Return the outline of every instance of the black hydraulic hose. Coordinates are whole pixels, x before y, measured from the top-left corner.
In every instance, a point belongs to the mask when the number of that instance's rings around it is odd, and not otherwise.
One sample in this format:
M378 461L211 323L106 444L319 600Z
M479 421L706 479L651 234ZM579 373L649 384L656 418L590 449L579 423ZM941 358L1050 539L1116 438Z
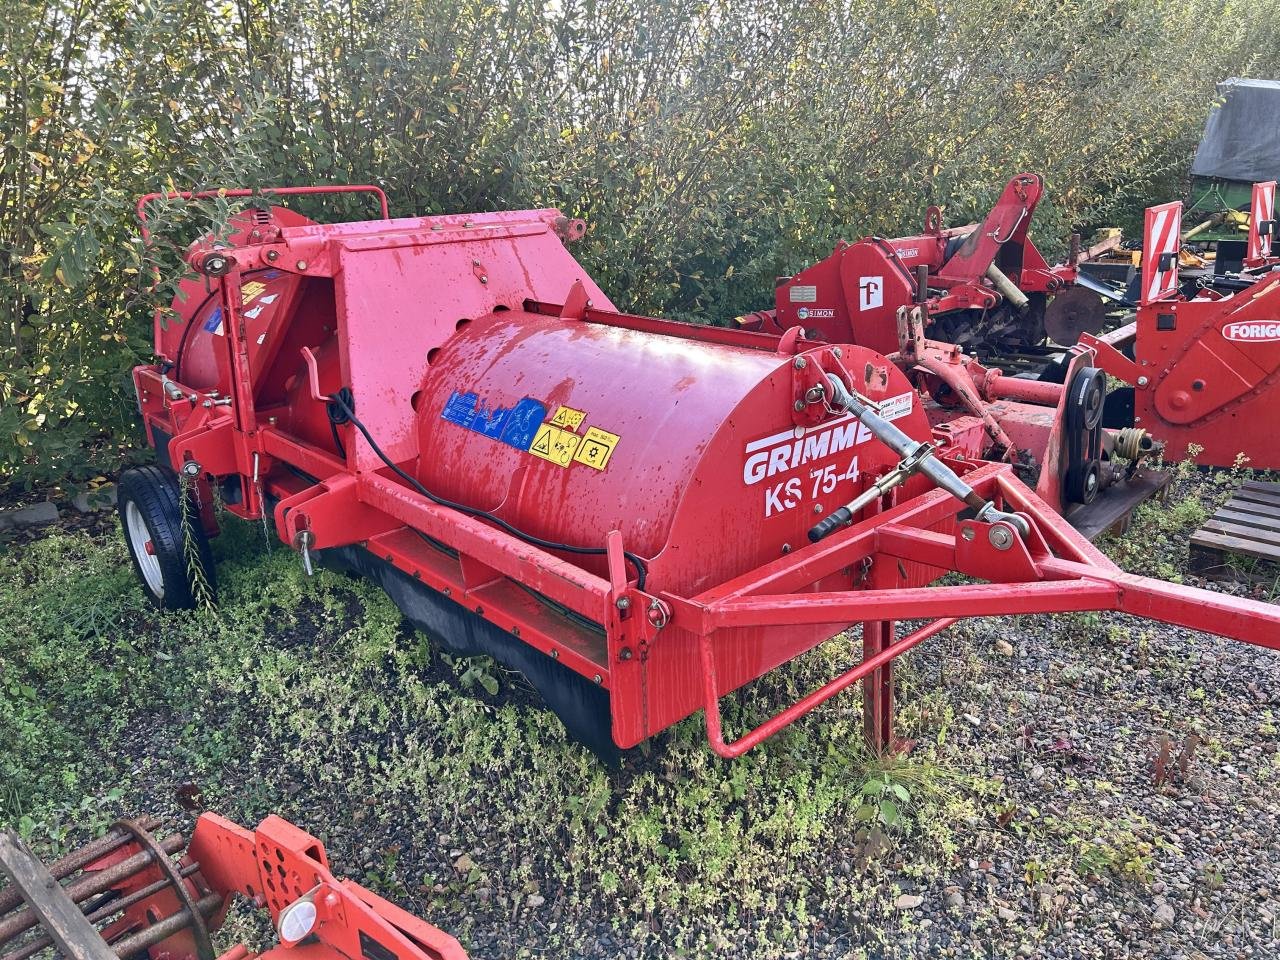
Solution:
M343 411L349 421L359 430L374 452L385 465L422 495L438 505L475 517L487 520L521 540L544 549L555 550L581 555L606 555L607 548L577 546L546 540L520 530L510 523L488 511L458 503L433 494L415 478L403 470L384 453L363 423L357 418L349 405L339 393L328 398ZM624 557L635 567L637 574L637 589L643 591L646 583L647 567L641 557L624 550Z

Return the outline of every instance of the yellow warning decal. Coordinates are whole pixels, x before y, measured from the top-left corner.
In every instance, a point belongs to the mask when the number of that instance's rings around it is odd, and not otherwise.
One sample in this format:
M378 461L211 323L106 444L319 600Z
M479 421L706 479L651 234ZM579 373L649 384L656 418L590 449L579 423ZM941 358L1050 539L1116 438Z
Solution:
M247 304L260 295L266 290L266 285L259 281L252 281L242 286L242 304Z
M608 463L620 439L619 436L596 427L588 428L574 457L576 461L599 470L604 470Z
M542 423L538 430L528 451L536 456L563 467L568 467L574 457L574 454L583 438L569 431L561 429L548 423Z
M585 419L586 413L566 406L561 405L550 421L550 424L575 432Z

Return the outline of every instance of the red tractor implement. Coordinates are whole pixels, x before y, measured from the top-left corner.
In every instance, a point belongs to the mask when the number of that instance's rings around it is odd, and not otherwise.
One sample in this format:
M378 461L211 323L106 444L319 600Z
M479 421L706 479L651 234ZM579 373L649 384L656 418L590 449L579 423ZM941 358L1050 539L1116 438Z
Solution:
M1273 255L1275 181L1254 185L1244 271L1234 274L1205 273L1190 281L1179 273L1182 203L1176 202L1152 207L1146 212L1140 298L1134 322L1104 336L1082 335L1082 346L1094 354L1096 366L1131 386L1132 400L1107 417L1113 425L1143 427L1164 442L1167 460L1190 459L1203 466L1247 465L1256 469L1280 469L1280 443L1273 428L1280 411L1280 270L1280 259Z
M601 753L632 746L701 709L715 752L735 757L863 678L867 734L878 747L892 742L892 659L964 617L1113 609L1280 648L1280 607L1135 576L1119 570L1018 478L1010 462L984 459L952 422L934 424L913 383L894 361L866 345L812 341L797 326L779 334L683 324L619 312L565 248L585 227L552 209L318 225L273 206L241 215L232 238L195 243L188 260L199 275L175 325L156 327L157 362L134 368L140 408L160 465L123 477L119 500L129 547L151 597L164 606L183 606L215 578L202 545L216 530L215 497L241 519L273 516L277 533L301 558L359 572L381 584L413 623L459 654L485 653L524 673L575 736ZM720 698L856 624L861 624L862 661L735 741L721 728ZM952 571L975 579L962 585L927 586ZM1095 403L1079 407L1087 430ZM895 622L919 620L899 637Z
M466 953L452 937L351 881L334 877L321 842L279 817L269 816L252 832L210 812L201 816L189 841L177 834L158 836L156 818L118 821L103 837L45 866L12 831L0 833L0 873L11 882L0 891L0 956L5 960L26 960L50 948L69 960L239 960L299 958L309 960L466 960ZM239 944L217 954L211 941L238 896L268 910L279 939L278 945L257 953Z
M928 206L922 235L891 240L873 236L851 243L841 241L828 258L778 283L775 308L737 318L743 328L778 333L799 325L811 339L857 343L887 355L898 347L897 316L900 307L918 303L924 318L925 333L932 339L955 344L978 356L1031 350L1048 338L1064 346L1074 345L1084 331L1100 332L1106 316L1101 294L1114 298L1114 292L1077 271L1077 264L1097 251L1081 251L1075 237L1068 263L1050 267L1027 234L1044 189L1040 176L1026 172L1011 179L982 224L944 228L941 207Z
M1012 462L1038 495L1092 537L1125 520L1134 505L1164 487L1165 476L1141 470L1142 459L1157 448L1142 430L1104 431L1100 424L1106 396L1106 379L1083 351L1070 351L1054 369L1056 382L1012 376L980 362L972 350L1030 350L1045 340L1047 324L1051 340L1073 346L1084 330L1102 331L1105 309L1097 289L1108 290L1076 271L1081 252L1074 250L1070 264L1049 267L1026 234L1043 189L1037 174L1021 174L1010 181L982 225L944 229L939 208L929 207L924 235L891 241L874 237L838 245L830 257L777 285L775 309L738 318L740 327L777 332L799 326L810 339L857 343L889 356L917 386L931 422L969 457ZM1101 494L1124 479L1128 483L1095 505Z

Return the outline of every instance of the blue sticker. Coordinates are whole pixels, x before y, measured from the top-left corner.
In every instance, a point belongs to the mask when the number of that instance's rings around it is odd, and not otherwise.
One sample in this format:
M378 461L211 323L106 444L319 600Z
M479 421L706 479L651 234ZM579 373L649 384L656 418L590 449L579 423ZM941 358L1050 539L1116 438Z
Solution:
M203 328L206 332L215 333L222 327L222 314L221 307L216 307L212 312L205 322Z
M280 271L276 270L269 270L264 273L264 278L269 280L277 278L281 275Z
M524 398L518 402L508 415L508 422L500 438L502 442L521 450L528 451L539 429L547 414L547 407L539 401L529 398Z
M521 450L528 450L547 412L545 405L531 398L523 398L512 408L488 408L480 400L476 393L454 391L440 413L443 419Z
M443 419L470 429L476 415L478 403L478 396L474 393L460 393L455 391L447 401L441 415Z

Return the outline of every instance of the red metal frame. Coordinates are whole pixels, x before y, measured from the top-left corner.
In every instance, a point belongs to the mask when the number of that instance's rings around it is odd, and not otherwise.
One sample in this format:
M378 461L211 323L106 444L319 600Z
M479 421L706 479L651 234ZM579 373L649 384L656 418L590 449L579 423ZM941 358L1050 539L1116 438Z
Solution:
M280 943L257 954L239 943L220 954L219 960L283 960L291 955L319 960L339 960L375 956L394 956L402 960L466 960L467 955L456 939L350 880L339 879L331 872L322 842L280 817L269 815L252 831L211 812L200 815L186 851L176 865L184 875L185 897L197 902L215 894L223 900L207 925L211 932L221 925L234 898L243 897L268 910L274 927L283 910L305 898L316 906L317 919L307 940L297 943ZM181 910L185 901L183 892L170 885L128 907L119 918L100 931L107 942L140 931ZM147 948L155 960L197 960L201 956L200 935L190 926ZM110 888L123 898L152 885L167 875L155 862ZM108 870L135 856L141 847L132 841L86 867L88 873Z
M901 307L917 303L924 313L926 333L938 316L960 310L987 310L997 307L1005 298L987 272L995 265L1024 294L1055 292L1076 282L1076 262L1049 266L1027 234L1032 217L1044 190L1039 175L1025 172L1012 178L982 223L961 227L943 228L941 208L929 206L922 235L900 238L867 237L853 243L840 242L831 256L778 284L775 308L737 318L743 327L780 333L796 325L832 342L855 342L888 355L897 347L896 315ZM964 236L962 244L948 256L954 238ZM920 272L927 272L927 290L920 289Z
M932 427L905 373L866 347L690 325L618 313L563 247L581 228L552 210L323 226L285 225L232 246L230 268L215 282L222 330L194 336L217 372L220 391L170 380L164 363L134 369L148 437L203 486L236 480L233 514L258 519L273 499L276 529L284 543L313 550L355 545L609 691L613 742L627 748L702 708L713 750L734 757L862 678L868 735L880 747L892 742L892 659L962 618L1071 610L1120 610L1272 647L1280 646L1280 608L1124 574L1062 520L1045 498L1021 485L1008 464L986 462L963 442L958 419ZM939 455L985 498L1026 518L1031 533L965 518L962 503L916 476L871 507L856 523L817 544L805 545L804 530L896 465L896 455L811 399L828 372L875 402L900 407L898 425L913 438L937 442ZM472 387L483 397L515 382L553 408L608 413L600 425L623 437L609 472L536 459L442 419L441 403ZM737 741L726 740L717 709L720 697L861 622L865 660ZM503 502L504 517L527 530L605 550L599 558L537 547L487 522L433 502L393 474L348 423L342 449L334 446L323 400L341 385L352 388L357 413L390 458L433 490L478 504ZM306 277L307 293L332 291L330 312L300 306L289 316L260 309L265 283ZM286 368L262 358L281 337L297 348L300 329L313 332ZM1011 382L979 370L969 376L993 397ZM926 586L952 570L987 582L940 588ZM641 590L623 547L646 558L650 577ZM208 332L206 306L187 311L186 325ZM895 621L931 621L895 643ZM508 391L493 402L508 405L522 394ZM782 489L796 483L795 505Z

